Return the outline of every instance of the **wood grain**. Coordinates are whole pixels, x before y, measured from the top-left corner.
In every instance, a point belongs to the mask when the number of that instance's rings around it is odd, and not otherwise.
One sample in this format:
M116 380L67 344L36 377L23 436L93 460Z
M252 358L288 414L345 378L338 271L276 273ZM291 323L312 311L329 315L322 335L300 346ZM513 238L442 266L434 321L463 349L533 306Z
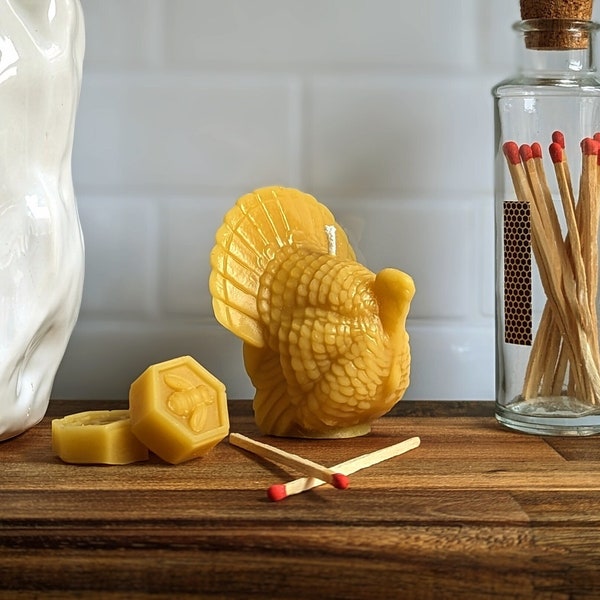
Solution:
M231 429L330 466L418 434L422 445L411 452L353 475L350 489L341 491L324 486L277 503L267 501L267 486L295 478L298 474L222 442L206 457L173 467L153 456L149 462L115 467L66 465L52 455L50 419L82 410L123 407L123 403L64 402L53 402L44 421L21 436L0 445L0 598L174 598L178 597L259 598L597 598L600 583L600 438L545 438L510 432L494 422L492 403L400 402L393 414L377 421L370 435L352 440L299 440L261 437L254 424L248 401L231 402Z

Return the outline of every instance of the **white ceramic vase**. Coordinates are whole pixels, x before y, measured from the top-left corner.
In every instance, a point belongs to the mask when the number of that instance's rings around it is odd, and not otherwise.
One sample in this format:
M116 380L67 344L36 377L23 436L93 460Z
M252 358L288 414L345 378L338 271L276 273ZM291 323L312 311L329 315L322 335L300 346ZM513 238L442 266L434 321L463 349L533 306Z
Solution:
M76 321L81 301L84 271L84 246L72 183L71 162L75 116L79 98L85 41L83 16L79 0L0 0L0 441L22 433L41 420L46 412L54 379Z

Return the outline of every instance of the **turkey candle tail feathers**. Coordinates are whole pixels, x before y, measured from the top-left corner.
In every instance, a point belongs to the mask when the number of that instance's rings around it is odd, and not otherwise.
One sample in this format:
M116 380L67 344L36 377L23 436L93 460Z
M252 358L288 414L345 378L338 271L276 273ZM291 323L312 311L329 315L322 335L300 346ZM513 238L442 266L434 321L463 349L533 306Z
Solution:
M254 408L257 424L266 434L314 437L335 437L357 435L368 432L372 420L386 413L402 396L409 382L410 353L405 323L415 288L410 276L395 269L385 269L376 275L358 263L346 235L329 210L310 195L290 188L270 187L260 189L242 197L228 213L216 235L216 244L211 254L210 288L215 316L220 323L243 340L245 367L256 390Z
M256 303L260 282L260 277L266 266L282 247L292 245L308 245L323 252L328 252L332 227L336 238L336 254L342 258L355 259L354 253L343 230L335 224L335 219L329 210L312 196L291 188L269 187L244 195L226 215L223 224L215 236L219 242L211 252L211 267L210 287L213 298L213 307L217 320L248 343L261 347L264 343Z

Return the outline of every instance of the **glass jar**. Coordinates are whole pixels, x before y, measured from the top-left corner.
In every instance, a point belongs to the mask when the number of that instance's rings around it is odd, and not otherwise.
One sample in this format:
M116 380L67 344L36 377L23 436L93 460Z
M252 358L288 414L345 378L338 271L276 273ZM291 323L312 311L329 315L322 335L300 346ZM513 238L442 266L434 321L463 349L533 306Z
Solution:
M598 345L598 222L600 218L600 169L597 162L600 133L600 83L594 62L594 37L599 25L589 21L538 19L521 21L513 27L519 37L519 68L517 74L493 87L495 123L496 323L496 417L503 425L525 432L549 435L588 435L600 432L600 351Z

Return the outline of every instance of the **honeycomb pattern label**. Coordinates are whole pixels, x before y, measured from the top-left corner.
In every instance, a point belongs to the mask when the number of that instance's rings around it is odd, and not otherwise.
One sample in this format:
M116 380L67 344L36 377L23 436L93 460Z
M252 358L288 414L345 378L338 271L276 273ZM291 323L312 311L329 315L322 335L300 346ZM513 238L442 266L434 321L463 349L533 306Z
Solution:
M528 202L506 201L503 206L503 226L504 296L504 338L506 343L529 346L532 344L532 288L530 208Z

